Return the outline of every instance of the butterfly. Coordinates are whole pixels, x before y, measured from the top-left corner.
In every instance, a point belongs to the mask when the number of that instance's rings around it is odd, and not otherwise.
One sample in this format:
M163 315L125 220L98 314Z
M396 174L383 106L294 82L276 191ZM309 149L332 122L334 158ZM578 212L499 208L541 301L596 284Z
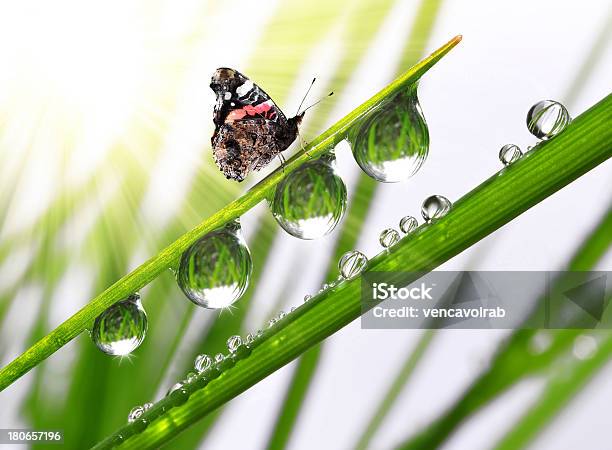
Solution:
M307 108L288 119L266 92L238 71L230 68L218 68L213 75L210 86L216 95L216 104L214 108L213 119L215 130L211 139L214 159L217 165L226 177L241 182L252 171L258 171L270 163L274 157L279 156L283 162L281 153L293 143L298 135L298 129Z

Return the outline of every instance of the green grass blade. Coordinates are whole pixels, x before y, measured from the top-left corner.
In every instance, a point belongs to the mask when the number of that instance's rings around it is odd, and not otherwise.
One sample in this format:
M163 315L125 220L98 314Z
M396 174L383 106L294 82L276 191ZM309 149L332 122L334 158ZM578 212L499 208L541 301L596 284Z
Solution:
M119 280L95 298L88 304L0 371L0 389L4 389L30 369L76 337L90 325L100 313L117 301L141 289L178 261L181 254L201 236L240 216L266 198L279 181L306 161L323 154L345 138L348 131L353 124L386 99L415 82L458 43L461 38L456 37L409 70L396 80L343 118L314 140L304 149L286 162L284 168L275 171L247 192L182 236L159 253Z
M320 347L313 347L301 357L293 374L268 442L268 449L280 449L285 448L298 416L319 362L321 351ZM335 275L337 262L341 255L355 246L364 224L378 185L367 175L360 173L356 187L356 193L352 199L330 262L326 270L326 280L332 280ZM442 2L441 0L423 0L418 7L411 31L401 58L400 68L411 66L422 57ZM352 30L348 30L348 37L353 41L364 33L361 25L364 21L358 21L359 26ZM372 34L379 23L371 18L367 22L373 27L368 30ZM353 64L357 63L356 59Z
M612 333L606 330L601 335L597 349L594 354L584 360L575 360L555 373L547 383L545 390L535 404L531 406L521 419L502 439L494 448L498 450L511 450L519 448L525 448L561 410L593 377L608 362L612 353Z
M425 330L419 339L415 348L411 350L409 355L406 359L398 374L393 381L379 405L374 414L357 443L356 449L363 450L368 448L374 435L385 419L394 404L396 399L400 394L408 379L410 378L435 335L435 330Z
M423 271L432 270L521 214L612 156L612 130L608 125L612 117L612 95L609 95L574 120L565 131L551 140L540 143L534 150L511 166L496 174L457 201L451 212L431 225L423 226L388 251L382 253L371 260L368 269L374 271L396 272L398 279L405 283L415 280L405 280L399 271ZM189 397L183 405L170 407L174 399L164 399L143 415L144 419L155 417L144 431L138 432L134 424L117 431L127 437L122 447L142 449L158 447L186 428L294 359L305 351L359 317L362 312L360 297L361 278L359 277L322 292L273 327L267 329L260 340L256 342L249 357L240 360L202 389L186 387ZM99 444L97 448L107 448L113 444L114 435Z
M526 376L546 369L567 347L580 332L575 330L558 330L551 333L553 340L548 351L534 359L529 352L529 345L537 330L526 329L513 332L505 345L497 352L488 370L475 380L465 393L441 416L437 419L422 432L404 442L401 448L410 449L423 449L435 447L445 441L460 424L477 411ZM607 213L577 251L567 266L567 271L583 271L592 270L612 244L612 207Z

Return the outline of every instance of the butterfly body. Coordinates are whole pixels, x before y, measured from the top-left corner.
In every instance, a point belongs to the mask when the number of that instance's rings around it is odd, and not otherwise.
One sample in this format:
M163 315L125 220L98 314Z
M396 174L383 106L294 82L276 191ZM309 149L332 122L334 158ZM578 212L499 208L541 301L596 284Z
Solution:
M287 119L280 109L262 89L236 70L225 68L218 68L212 78L210 87L215 92L217 100L214 110L213 121L216 128L211 139L215 162L228 179L243 181L250 171L257 171L269 164L272 159L288 148L297 137L299 125L304 114Z

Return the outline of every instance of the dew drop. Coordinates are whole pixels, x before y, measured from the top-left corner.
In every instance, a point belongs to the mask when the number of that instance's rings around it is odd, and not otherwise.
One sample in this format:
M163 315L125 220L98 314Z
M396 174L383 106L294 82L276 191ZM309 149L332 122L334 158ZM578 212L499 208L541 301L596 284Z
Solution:
M404 216L400 221L399 226L401 231L406 234L410 233L415 230L418 226L418 222L417 219L411 216Z
M187 375L185 380L187 384L191 384L192 383L196 380L197 376L194 372L189 372Z
M368 260L365 255L358 251L348 251L341 257L338 265L341 276L345 279L349 280L354 278L358 276L365 268L367 264Z
M545 330L538 330L531 338L528 344L529 351L535 355L539 355L547 351L550 347L552 343L552 338L549 332Z
M566 108L561 103L551 100L543 100L532 106L527 115L527 126L529 131L538 138L544 140L550 139L564 130L570 122L571 118Z
M248 345L252 344L255 338L254 337L251 333L248 333L246 336L246 344Z
M426 222L430 222L433 220L438 219L446 215L450 210L452 206L451 202L445 197L438 195L434 195L427 198L423 203L421 208L421 212L422 216Z
M277 321L283 319L286 315L287 314L283 311L280 311L277 317Z
M305 239L314 239L324 236L332 231L341 219L346 209L347 199L347 192L344 182L334 171L334 156L330 154L304 164L286 176L278 185L275 191L271 206L273 215L280 226L288 233L298 238Z
M182 254L177 279L178 284L187 297L196 305L212 309L228 307L238 300L243 294L248 286L252 270L252 262L249 250L241 235L239 222L234 221L222 228L204 236Z
M196 357L194 364L194 367L197 373L201 373L208 369L212 364L213 363L212 359L209 355L205 354L201 354Z
M400 237L399 233L395 229L389 228L382 231L379 237L379 241L382 247L388 248L394 245L399 241Z
M520 159L523 154L519 147L513 144L506 144L500 149L499 154L499 158L502 163L507 166L515 162Z
M177 382L169 388L166 394L166 396L169 396L176 391L177 391L183 388L183 383L181 382Z
M580 335L575 338L573 348L573 353L576 358L582 360L590 359L596 353L598 345L596 340L593 336L587 335Z
M220 363L224 361L225 357L222 353L219 353L215 355L215 363Z
M228 350L232 353L235 353L242 344L242 338L238 335L232 335L227 341L227 346Z
M152 408L155 405L152 402L148 402L143 405L144 410L146 411Z
M312 297L313 296L308 294L306 295L305 295L303 300L304 302L305 303L309 301Z
M370 113L351 131L349 135L355 160L366 174L380 182L394 182L405 181L418 171L427 157L429 146L429 132L417 96L417 84L415 83L407 90L398 94L392 99L387 101Z
M137 406L133 408L129 411L128 418L128 423L132 423L135 421L144 413L145 409L143 406Z
M133 294L126 299L118 302L111 306L96 318L91 335L93 341L98 348L103 352L109 355L118 356L127 355L136 349L143 341L145 337L147 329L147 317L140 301L140 296L137 294Z

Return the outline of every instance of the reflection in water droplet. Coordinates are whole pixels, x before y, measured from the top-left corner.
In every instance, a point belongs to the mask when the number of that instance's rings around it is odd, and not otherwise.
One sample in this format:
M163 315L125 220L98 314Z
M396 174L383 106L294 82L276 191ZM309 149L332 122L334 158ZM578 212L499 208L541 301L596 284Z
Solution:
M341 219L346 209L347 193L344 181L335 173L333 153L323 156L319 159L304 164L286 176L278 185L275 191L271 206L273 215L280 226L291 235L303 239L315 239L330 233Z
M246 344L248 345L252 344L254 340L254 336L250 333L249 332L246 336Z
M417 98L417 83L384 103L370 113L350 132L349 139L352 144L353 153L356 161L365 173L376 180L382 182L397 182L406 180L418 171L427 157L429 146L429 132Z
M225 358L225 356L221 353L219 353L215 355L215 363L222 363Z
M442 196L438 195L434 195L429 197L423 202L421 210L422 215L425 221L428 222L442 217L446 215L450 210L452 206L451 202L446 198Z
M232 335L227 341L227 346L228 350L232 353L235 353L238 349L238 347L242 345L242 338L238 335Z
M368 260L365 255L358 251L349 251L344 254L341 258L338 265L341 276L345 279L352 279L358 276L365 268L367 264Z
M194 367L197 373L201 373L209 368L212 364L212 359L209 355L205 354L201 354L196 357L194 364Z
M581 360L585 360L593 357L597 349L598 345L596 340L593 336L587 335L580 335L575 338L573 348L573 353L576 358Z
M136 420L144 413L145 409L143 406L137 406L131 409L128 415L128 423L132 423Z
M506 144L500 149L499 156L500 161L506 166L507 166L521 158L522 152L519 147L513 144Z
M400 237L399 233L393 229L389 228L382 231L379 237L379 241L382 247L388 248L394 245L399 241Z
M212 232L204 236L183 253L181 258L177 280L180 287L187 297L195 304L207 308L214 309L228 307L239 299L245 291L248 285L252 270L252 262L249 250L241 235L239 223L235 220L223 228Z
M400 221L400 222L399 226L401 231L406 234L410 233L415 230L418 226L418 224L417 219L411 216L404 216Z
M527 115L527 126L530 132L539 139L546 140L551 138L563 131L571 121L571 117L566 109L561 103L550 100L543 100L532 106Z
M137 348L143 341L145 337L147 329L147 316L141 304L139 294L134 294L126 299L118 302L111 306L96 318L91 335L93 341L100 350L107 354L115 356L127 355Z

